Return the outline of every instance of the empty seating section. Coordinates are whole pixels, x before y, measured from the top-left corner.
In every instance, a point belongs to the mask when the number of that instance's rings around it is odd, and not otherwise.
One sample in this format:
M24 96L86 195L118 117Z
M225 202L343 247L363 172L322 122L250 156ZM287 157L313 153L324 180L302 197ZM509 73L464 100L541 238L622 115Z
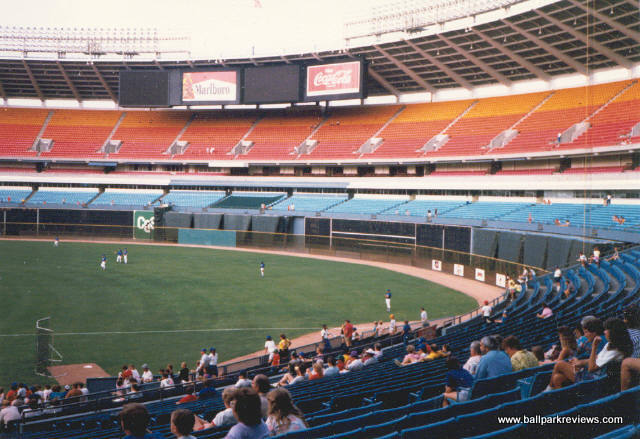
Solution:
M98 194L98 189L90 189L86 190L74 189L40 188L26 203L27 205L44 204L56 204L79 205L87 203Z
M190 116L188 112L166 111L127 111L123 120L113 136L112 140L119 140L123 142L119 152L109 155L110 158L144 159L153 158L169 158L170 156L163 154L169 147L186 124Z
M192 208L201 208L208 207L225 197L225 192L221 191L200 191L178 190L172 190L160 200L160 204L169 204L177 207Z
M404 157L414 157L422 155L423 151L416 151L421 148L432 138L444 130L451 122L468 108L473 101L466 100L458 101L407 105L401 113L380 133L380 137L384 139L383 144L370 156L383 158Z
M313 212L318 212L323 211L333 206L343 202L347 199L347 195L322 195L298 193L288 198L278 202L272 206L272 210L289 210Z
M321 116L318 110L314 109L310 111L296 111L295 113L274 115L268 115L258 121L256 126L247 137L246 140L253 141L254 144L249 152L241 157L261 159L291 159L297 157L294 155L294 148L301 144L312 132L318 125L321 120Z
M635 82L620 95L602 110L593 117L589 119L591 126L583 135L577 138L574 142L563 145L563 148L567 147L576 148L587 148L592 146L605 145L615 145L630 140L629 135L634 125L640 122L640 82Z
M465 204L457 208L448 211L438 216L455 218L476 219L480 220L485 219L502 219L503 216L511 212L520 211L526 207L529 203L501 202L483 202L478 202Z
M287 194L281 193L258 192L254 193L250 192L236 192L219 201L212 207L219 208L246 209L259 209L264 205L265 207L270 205L283 198Z
M512 141L500 149L500 153L507 153L550 150L557 147L557 137L559 132L563 132L574 124L582 121L619 92L626 84L618 83L608 84L559 90L531 115L515 128L520 132ZM559 148L565 148L565 144L561 144Z
M115 111L99 111L55 110L44 132L42 138L53 139L53 148L49 151L40 153L41 157L74 157L83 158L101 157L105 155L99 151L115 126L122 113Z
M460 119L445 132L451 138L437 151L429 152L427 156L472 155L479 155L489 151L485 148L499 134L503 131L510 128L544 99L548 93L531 93L533 94L516 95L503 97L487 98L480 100Z
M376 214L384 212L387 214L400 214L405 212L403 205L408 201L408 197L406 198L388 199L366 198L353 198L343 203L334 206L326 210L327 212L334 213L345 213L368 214Z
M576 218L583 215L585 209L589 210L593 207L591 205L564 203L555 203L550 205L542 204L533 204L521 209L506 214L501 218L506 221L513 221L522 222L527 221L530 214L534 223L540 223L553 224L557 219L563 223L567 220L578 225Z
M378 136L384 140L376 150L362 156L376 158L399 158L478 155L523 153L617 145L640 140L629 137L632 129L640 120L640 83L636 80L510 96L421 104L348 107L328 107L326 120L317 108L298 108L284 112L228 111L207 112L171 111L127 111L112 139L123 141L120 151L109 155L114 159L171 159L170 155L164 153L176 138L189 143L187 149L173 158L196 160L229 160L234 158L229 152L243 137L255 143L249 152L235 158L241 159L288 160L358 158L355 152L384 126ZM36 151L29 151L51 110L52 115L42 137L54 140L52 151L40 153L43 157L60 158L98 158L103 156L99 150L122 115L122 111L2 108L0 112L0 157L37 156ZM557 136L575 124L587 120L591 127L572 142L557 143ZM484 148L503 131L513 127L519 132L504 147ZM436 135L445 132L450 138L439 149L425 153L420 149ZM294 149L318 129L310 138L319 142L310 154L295 155Z
M429 210L433 215L437 214L439 216L446 214L449 211L466 203L462 200L456 201L426 200L416 199L402 205L403 212L409 211L411 216L419 216L426 217Z
M36 109L6 108L0 108L0 156L16 157L21 156L36 156L36 151L29 151L33 144L45 121L49 112L48 110Z
M31 188L21 187L0 187L0 203L5 203L9 204L20 203L24 201L32 192Z
M112 206L146 206L151 204L164 193L161 191L129 191L113 189L107 189L94 200L92 201L91 206L99 206L103 205Z
M207 160L211 159L228 160L233 158L229 153L248 131L257 119L257 115L240 113L240 114L197 112L186 130L181 136L180 140L189 142L189 146L183 154L176 157L197 160Z
M381 128L402 107L395 105L391 106L364 107L358 108L330 108L330 115L320 128L311 138L318 141L316 148L308 155L302 155L301 159L308 158L317 159L340 158L358 158L354 153Z

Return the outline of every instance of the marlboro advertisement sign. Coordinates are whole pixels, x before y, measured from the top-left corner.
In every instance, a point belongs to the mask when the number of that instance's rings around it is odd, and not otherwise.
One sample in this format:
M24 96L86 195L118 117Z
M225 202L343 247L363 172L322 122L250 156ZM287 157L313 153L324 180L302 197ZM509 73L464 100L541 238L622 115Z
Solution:
M234 71L210 71L208 72L184 72L182 79L182 101L186 103L191 102L233 103L237 101L238 97L238 72Z

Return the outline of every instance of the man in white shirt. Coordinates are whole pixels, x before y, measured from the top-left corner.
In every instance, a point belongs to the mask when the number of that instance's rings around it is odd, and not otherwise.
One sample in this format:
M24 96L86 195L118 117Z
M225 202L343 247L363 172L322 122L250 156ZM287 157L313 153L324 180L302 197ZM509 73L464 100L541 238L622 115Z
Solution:
M211 346L210 351L210 352L208 356L208 366L206 369L209 374L210 375L218 377L217 361L218 363L218 355L215 348Z
M5 428L9 422L14 421L22 419L21 418L20 412L17 407L7 400L4 400L2 407L4 407L0 411L0 423L4 423Z
M165 372L164 374L163 372L162 379L160 385L161 388L170 387L174 385L173 379Z
M482 357L481 353L480 342L478 341L473 341L470 345L470 356L466 363L464 364L463 369L467 370L470 374L475 376L477 369L479 363Z
M235 385L236 388L245 387L251 387L252 383L252 381L246 378L245 372L241 372L238 376L238 380Z
M270 335L266 335L265 348L265 354L269 354L269 362L271 362L273 358L273 354L274 352L277 348L275 343Z
M136 368L133 364L130 365L130 369L132 376L132 377L139 385L141 381L141 379L140 375Z
M358 357L357 353L353 352L352 351L350 356L353 358L346 367L349 371L354 371L361 370L364 366L363 362Z
M489 323L492 310L492 308L487 300L484 300L484 305L481 309L482 315L486 322Z
M200 372L200 370L206 371L208 367L209 363L209 356L205 348L201 349L201 356L199 364L197 368L196 369L196 373Z
M421 318L422 325L423 327L427 327L429 326L427 313L424 307L421 307L420 320Z
M142 379L143 383L148 383L153 381L153 374L149 369L147 364L143 364L142 366L143 370Z

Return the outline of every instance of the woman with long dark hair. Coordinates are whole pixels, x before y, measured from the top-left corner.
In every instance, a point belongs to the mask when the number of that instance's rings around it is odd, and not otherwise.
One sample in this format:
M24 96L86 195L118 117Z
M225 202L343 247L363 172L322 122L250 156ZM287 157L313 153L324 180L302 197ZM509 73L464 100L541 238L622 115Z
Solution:
M281 387L270 391L267 395L267 399L269 404L268 411L268 417L266 423L271 435L277 435L289 432L302 430L308 428L302 413L293 403L290 394L287 389Z

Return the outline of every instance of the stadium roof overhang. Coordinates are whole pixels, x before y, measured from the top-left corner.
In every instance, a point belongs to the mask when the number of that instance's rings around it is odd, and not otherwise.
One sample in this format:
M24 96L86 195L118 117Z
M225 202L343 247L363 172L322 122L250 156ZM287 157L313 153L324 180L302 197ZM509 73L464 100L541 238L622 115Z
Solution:
M83 101L99 99L117 101L119 70L193 68L251 65L270 65L297 62L331 61L349 56L365 58L369 63L368 90L369 96L432 92L447 89L473 89L480 86L495 84L509 86L518 81L535 80L549 81L558 76L575 73L586 75L594 71L616 67L636 70L640 61L640 24L637 2L632 0L561 0L511 15L508 11L490 22L460 26L456 29L448 30L451 26L442 26L443 32L431 29L406 31L402 38L391 41L381 38L379 42L361 47L295 55L279 55L270 57L216 60L166 60L158 59L143 61L109 58L87 54L86 58L74 60L40 53L21 53L12 57L0 49L0 98L34 98L42 100L69 99Z

